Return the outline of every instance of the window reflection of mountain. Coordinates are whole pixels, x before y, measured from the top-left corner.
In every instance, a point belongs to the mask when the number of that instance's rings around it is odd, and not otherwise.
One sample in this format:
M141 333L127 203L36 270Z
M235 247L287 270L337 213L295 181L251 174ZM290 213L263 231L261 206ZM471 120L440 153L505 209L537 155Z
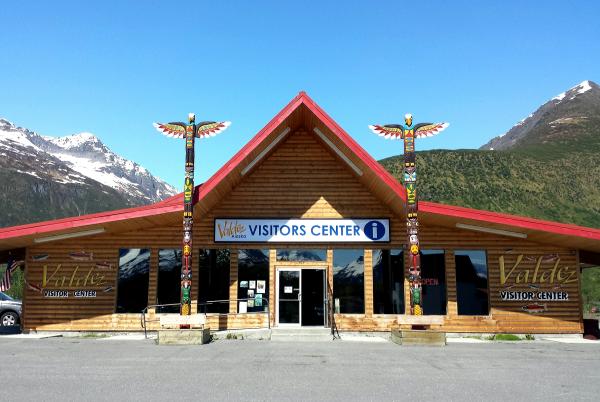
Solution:
M269 250L265 249L244 249L239 250L238 261L238 281L250 281L265 280L265 289L269 289ZM245 299L249 297L248 291L251 289L241 288L238 283L238 299ZM267 307L263 305L264 306L247 307L247 312L263 311Z
M157 288L156 297L156 304L178 304L180 300L180 284L181 278L180 274L182 266L182 253L181 249L159 249L159 267ZM179 306L165 306L156 308L156 313L179 313Z
M349 263L343 267L338 266L334 266L334 278L339 279L343 279L353 281L363 281L364 269L364 257L360 256L355 260Z
M128 279L140 275L149 273L149 269L150 249L120 249L119 272L119 280Z
M277 250L277 260L280 261L313 262L314 261L326 261L326 250L287 250Z
M487 314L489 310L488 305L488 290L487 267L474 264L471 256L455 254L457 290L457 298L459 314L466 315L476 315Z
M239 255L238 260L241 265L249 265L269 263L269 254L268 250L254 249L243 249L239 251Z
M182 251L178 249L161 249L159 252L159 271L172 271L176 269L181 271L182 261Z
M403 251L399 249L391 250L373 250L373 292L374 314L404 314L404 274L403 270L404 264Z
M117 302L116 313L139 313L147 306L149 270L150 266L150 249L120 249L119 272L117 288Z

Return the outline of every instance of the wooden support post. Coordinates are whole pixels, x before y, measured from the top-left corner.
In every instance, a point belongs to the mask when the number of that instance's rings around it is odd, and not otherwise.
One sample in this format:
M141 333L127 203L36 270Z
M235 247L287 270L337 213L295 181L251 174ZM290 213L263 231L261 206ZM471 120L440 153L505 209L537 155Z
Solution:
M275 320L277 308L276 293L277 295L276 284L276 249L269 249L269 283L268 296L270 313L271 327L275 326Z
M445 250L445 274L446 278L447 300L447 316L458 316L457 303L456 268L454 254L454 250Z
M372 250L368 249L369 250L364 250L364 291L365 313L365 317L372 317L374 309L374 300L373 269L372 257L373 255Z
M233 250L233 248L230 252L230 275L229 298L230 299L229 306L229 312L233 314L238 313L238 304L237 300L238 290L238 257L239 253L238 250Z

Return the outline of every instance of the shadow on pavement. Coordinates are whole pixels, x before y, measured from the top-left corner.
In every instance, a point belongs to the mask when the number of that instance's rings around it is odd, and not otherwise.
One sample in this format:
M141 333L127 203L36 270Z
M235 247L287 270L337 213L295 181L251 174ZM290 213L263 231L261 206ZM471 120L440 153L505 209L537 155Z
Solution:
M5 335L21 334L21 330L19 326L10 326L6 327L4 326L0 326L0 336Z

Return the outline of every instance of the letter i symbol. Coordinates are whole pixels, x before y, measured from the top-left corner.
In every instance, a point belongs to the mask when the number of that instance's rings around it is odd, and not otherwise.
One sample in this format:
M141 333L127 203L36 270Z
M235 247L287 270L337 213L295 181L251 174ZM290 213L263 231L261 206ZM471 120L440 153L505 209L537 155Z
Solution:
M372 222L371 226L372 232L372 237L373 239L377 239L379 238L378 233L378 223L376 222Z

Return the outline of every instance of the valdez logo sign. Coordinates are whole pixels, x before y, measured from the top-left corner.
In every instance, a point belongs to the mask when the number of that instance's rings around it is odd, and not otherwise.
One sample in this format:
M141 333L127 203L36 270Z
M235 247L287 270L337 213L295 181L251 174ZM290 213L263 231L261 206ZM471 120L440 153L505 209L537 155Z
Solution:
M321 242L389 242L389 219L251 219L219 218L215 219L214 234L215 242L280 242L284 243Z

